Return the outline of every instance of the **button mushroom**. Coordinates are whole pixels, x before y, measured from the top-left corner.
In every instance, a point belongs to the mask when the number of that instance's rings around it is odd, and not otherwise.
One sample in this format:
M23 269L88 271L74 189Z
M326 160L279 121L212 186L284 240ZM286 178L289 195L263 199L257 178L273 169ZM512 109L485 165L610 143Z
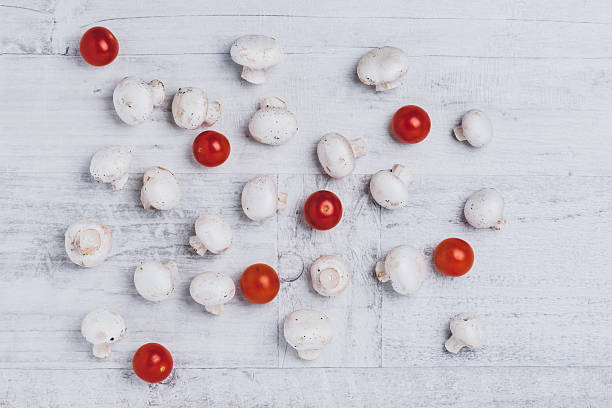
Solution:
M486 337L486 331L482 322L477 318L472 316L468 313L460 313L452 318L450 324L451 337L445 342L445 347L447 351L454 354L458 353L462 347L466 347L473 349L484 345Z
M342 292L348 284L350 279L350 269L347 263L341 257L334 255L326 255L318 258L312 265L310 269L311 279L313 287L318 293L324 296L334 296Z
M386 91L400 86L403 78L407 72L408 68L408 57L403 50L395 47L386 46L371 50L364 55L359 61L357 69L358 76L361 82L367 85L375 86L377 91Z
M87 220L78 220L69 226L65 233L65 249L71 261L78 265L86 267L93 267L99 265L107 258L110 253L112 245L112 234L108 227L98 222Z
M242 207L244 212L247 217L255 221L260 221L274 216L277 210L281 210L286 208L287 193L278 192L276 183L272 176L266 175L256 177L250 180L243 188L241 199Z
M153 302L158 302L167 299L174 290L174 284L175 280L178 275L178 268L176 262L170 261L164 264L157 261L149 260L141 263L136 269L134 275L134 282L137 292L144 298Z
M287 316L284 321L284 336L288 344L296 350L299 357L305 360L313 360L317 358L324 347L330 343L333 337L333 331L331 322L326 314L315 310L305 309L295 311Z
M232 60L236 63L243 66L241 77L248 82L255 84L260 84L265 82L267 69L279 63L283 54L281 49L276 39L271 37L260 35L246 35L237 39L231 46L230 53Z
M504 200L501 194L495 188L484 188L470 195L465 204L464 213L466 219L469 224L476 228L491 228L499 231L506 223L506 220L503 215L504 209Z
M109 356L111 352L111 344L118 342L123 338L127 330L126 325L122 317L116 313L103 309L96 309L87 314L83 320L81 326L81 332L83 336L89 343L93 344L93 355L98 358L105 358Z
M287 110L286 103L278 97L271 97L263 100L260 105L260 109L251 117L248 127L251 135L255 140L263 144L274 145L279 145L286 142L297 134L298 130L297 121L295 115L291 112Z
M455 137L460 141L466 141L471 145L475 147L483 147L491 141L493 134L493 130L491 122L487 115L482 110L473 109L466 112L462 118L461 126L455 127L454 130Z
M172 106L172 112L175 123L180 127L186 129L196 129L204 125L211 126L219 120L221 113L221 104L217 101L209 101L206 94L201 88L194 87L179 88L173 99Z
M319 140L317 147L317 155L320 163L326 173L333 178L342 178L352 173L355 167L356 158L363 156L366 152L365 142L361 139L355 139L350 141L342 135L337 133L328 133Z
M395 164L391 170L381 170L373 175L370 182L370 192L373 198L378 204L387 209L393 210L401 208L407 205L409 196L408 186L412 181L412 177L409 171L403 166L399 164Z
M114 91L113 96L113 101L116 112L122 121L129 125L136 125L145 122L151 115L154 107L162 104L165 98L165 89L163 83L158 80L153 80L148 83L137 77L127 77L119 82Z
M173 173L162 167L156 166L148 169L143 176L143 186L141 190L141 201L144 209L148 209L152 207L159 210L168 210L177 206L179 202L181 194L180 188L178 182Z
M214 215L202 215L196 220L195 227L196 235L189 238L189 245L195 250L198 255L202 256L208 251L217 254L223 253L231 245L232 239L232 234L231 227L221 217Z
M190 296L198 303L205 306L205 310L212 314L219 315L223 314L223 305L231 300L235 294L235 285L232 279L222 273L210 272L205 272L198 275L191 281L190 288Z
M378 262L375 267L375 272L377 277L380 282L385 282L390 281L394 290L402 295L406 295L414 293L420 288L427 277L428 268L422 252L411 246L407 245L401 245L393 248L387 255L384 262Z
M125 185L129 176L129 168L131 163L132 157L129 147L113 145L104 148L96 152L92 158L90 164L90 172L92 176L96 181L104 183L111 183L113 187L113 191L121 190Z

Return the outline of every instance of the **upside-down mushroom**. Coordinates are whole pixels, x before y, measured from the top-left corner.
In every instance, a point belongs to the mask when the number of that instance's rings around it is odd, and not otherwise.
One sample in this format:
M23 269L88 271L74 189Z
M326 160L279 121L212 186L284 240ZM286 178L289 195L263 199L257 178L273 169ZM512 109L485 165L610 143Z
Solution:
M65 233L65 249L71 261L78 265L86 267L93 267L102 263L109 256L112 246L112 235L110 229L104 225L95 221L87 220L78 220L69 226Z
M313 287L318 293L324 296L334 296L342 292L347 286L350 280L350 269L347 263L341 257L334 255L326 255L320 257L314 261L310 269L311 279Z

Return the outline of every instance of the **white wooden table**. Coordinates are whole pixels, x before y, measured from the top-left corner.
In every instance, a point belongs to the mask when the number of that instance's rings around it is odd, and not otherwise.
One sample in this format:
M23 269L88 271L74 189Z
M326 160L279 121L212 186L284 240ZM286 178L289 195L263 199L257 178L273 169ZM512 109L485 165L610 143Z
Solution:
M0 6L0 238L0 407L229 406L612 407L612 135L612 4L607 1L414 1L382 0L372 3L325 1L205 2L4 0ZM424 249L428 258L437 242L452 235L467 239L476 250L476 265L466 277L450 280L433 271L418 295L405 297L376 282L372 268L392 246L407 243ZM175 127L169 110L171 97L180 86L200 86L223 104L222 120L213 128L230 137L231 159L221 167L205 170L190 157L194 132ZM188 295L189 280L203 270L219 270L238 280L243 268L259 261L275 266L282 279L280 295L270 305L251 305L239 293L220 318L205 313ZM333 319L337 336L317 361L302 362L282 338L282 319L301 306L324 310ZM243 82L227 51L235 37L254 32L278 37L288 55L281 64L270 71L268 83L257 87ZM118 120L111 101L114 85L127 74L165 82L169 97L148 123L130 128ZM99 267L87 270L68 262L62 237L67 226L78 218L96 218L113 229L114 247L111 257ZM355 63L368 49L385 45L401 46L410 56L411 66L404 87L380 94L358 82ZM255 142L245 135L248 119L265 96L280 96L299 117L299 136L275 149ZM355 175L336 182L323 175L315 156L316 141L330 130L367 140L368 155L359 161ZM279 187L289 193L289 208L274 219L257 225L242 214L239 197L244 182L261 172L278 175ZM107 307L125 316L129 331L107 360L96 360L80 333L81 318L95 307ZM403 163L415 173L410 207L394 212L382 210L368 196L369 175L396 163ZM151 304L137 294L131 278L137 263L148 258L178 261L181 277L176 293L163 303ZM133 173L125 190L117 193L91 179L88 170L91 154L107 144L127 144L134 149ZM165 212L143 210L138 199L143 170L159 164L176 172L184 194L178 209ZM222 213L236 231L233 245L225 255L197 257L186 244L196 218L202 212ZM471 229L462 218L463 202L472 191L489 185L505 196L508 225L501 231ZM325 299L312 290L306 269L317 256L329 253L341 254L353 266L353 280L344 294ZM160 341L174 353L175 373L168 382L151 386L137 379L131 368L131 356L142 343ZM487 347L453 356L443 350L451 315L468 310L482 317L490 331ZM300 209L307 195L322 187L333 190L342 198L346 212L340 225L327 233L306 228ZM412 147L394 141L388 128L394 110L408 103L423 106L432 118L432 131L425 141ZM120 55L109 67L90 67L79 57L78 42L84 30L97 24L110 28L120 40ZM451 132L464 111L475 106L488 111L495 126L494 142L478 151L453 139Z

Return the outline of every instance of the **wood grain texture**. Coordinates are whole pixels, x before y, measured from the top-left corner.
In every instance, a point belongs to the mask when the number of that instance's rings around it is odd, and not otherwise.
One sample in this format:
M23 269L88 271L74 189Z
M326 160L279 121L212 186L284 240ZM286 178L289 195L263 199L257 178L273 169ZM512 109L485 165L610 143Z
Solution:
M605 1L562 0L555 5L513 0L454 2L380 0L375 6L340 1L192 2L94 2L39 0L0 3L0 187L0 407L107 406L311 406L608 407L612 405L612 276L609 272L612 220L612 115L612 5ZM394 246L407 243L423 250L429 260L437 242L452 235L469 240L476 252L476 265L466 277L451 280L432 270L419 293L403 297L375 279L373 267ZM213 127L229 137L233 150L226 165L204 170L191 157L191 142L198 132L181 130L171 121L171 98L180 86L199 86L223 105L222 119ZM189 298L190 279L204 270L227 272L237 283L243 268L259 261L275 266L282 281L280 294L270 305L252 305L238 292L221 317L211 316ZM228 48L236 37L250 32L278 36L287 54L282 63L270 70L268 83L256 87L239 80L240 68L229 59ZM111 104L114 85L127 74L165 82L168 98L147 123L131 128L119 121ZM334 323L335 337L317 361L303 362L283 339L282 322L287 314L302 306L325 311ZM356 62L367 49L388 44L403 47L412 61L405 86L382 94L362 85L355 76ZM63 233L78 218L92 218L107 224L113 232L113 251L107 262L93 269L77 268L64 253ZM262 97L281 96L298 118L299 136L285 145L273 148L256 143L247 136L247 123ZM368 154L359 160L354 175L333 181L322 173L314 153L317 140L330 130L367 141ZM80 321L87 312L103 305L124 316L129 332L106 361L96 360L80 333ZM240 190L252 176L275 174L280 190L289 193L288 208L263 223L246 219L240 207ZM135 156L126 190L116 193L92 180L87 169L93 152L109 143L130 145ZM409 207L394 212L379 208L368 195L369 175L400 162L414 173ZM131 278L140 260L176 260L181 275L174 295L155 305L137 295ZM178 208L165 212L143 210L138 199L143 170L159 164L175 172L184 195ZM463 204L470 193L485 186L497 188L505 196L507 225L502 231L472 229L462 217ZM234 229L234 242L226 254L197 257L187 243L198 214L220 213ZM172 350L176 369L168 382L146 386L130 369L132 352L147 341L160 341ZM490 337L484 349L451 355L443 351L450 317L461 311L476 312L486 323ZM320 296L311 288L310 263L323 254L340 254L352 267L352 280L345 292L331 299ZM95 24L109 27L120 40L120 56L106 68L87 67L77 52L80 35ZM392 140L388 123L395 110L406 103L423 106L433 119L430 137L411 147ZM339 226L325 233L306 226L301 209L308 194L323 188L336 192L343 201L344 217ZM492 144L478 151L456 141L450 133L465 110L477 106L489 112L496 132Z

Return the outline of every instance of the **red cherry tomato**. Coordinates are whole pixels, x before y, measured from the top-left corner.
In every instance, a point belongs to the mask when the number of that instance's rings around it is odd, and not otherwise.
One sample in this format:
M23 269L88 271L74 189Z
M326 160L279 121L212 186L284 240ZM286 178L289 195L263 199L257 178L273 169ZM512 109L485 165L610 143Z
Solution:
M412 144L420 142L426 138L431 128L431 121L426 111L415 105L409 105L401 108L395 113L392 119L392 131L396 138L405 143Z
M332 192L325 190L321 190L310 195L307 199L304 205L304 215L307 222L312 228L319 230L328 230L334 227L340 222L342 215L342 205L340 199Z
M474 252L470 245L465 241L458 238L448 238L439 243L434 252L434 263L439 271L445 275L453 277L458 277L467 273L472 267L474 260Z
M268 265L259 263L249 266L243 273L240 280L241 289L244 295L250 302L258 304L264 304L273 300L276 296L280 287L280 282L277 274L273 268Z
M193 154L195 159L202 165L208 167L215 167L224 163L230 155L230 144L227 138L223 134L210 130L201 133L196 137L193 143Z
M173 368L173 360L170 352L163 346L157 343L147 343L139 348L134 355L133 360L133 369L137 376L146 382L155 383L161 382L169 376Z
M118 55L119 47L118 41L111 31L103 27L93 27L86 31L82 37L80 43L80 51L81 55L86 62L95 66L102 66L110 64L116 57Z

